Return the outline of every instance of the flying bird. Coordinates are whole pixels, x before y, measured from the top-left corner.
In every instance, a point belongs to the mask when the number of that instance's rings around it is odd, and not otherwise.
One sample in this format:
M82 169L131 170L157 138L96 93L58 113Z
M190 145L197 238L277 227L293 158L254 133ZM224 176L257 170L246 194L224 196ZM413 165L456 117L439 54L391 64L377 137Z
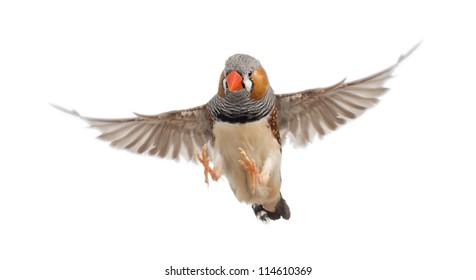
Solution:
M204 105L188 109L172 111L154 115L135 114L133 118L109 119L85 117L73 110L54 105L58 109L80 118L102 133L97 138L110 142L112 146L136 153L174 159L182 158L199 162L203 167L205 181L208 185L209 177L216 182L222 177L226 177L232 190L238 201L250 204L257 218L264 222L282 218L288 220L291 214L288 206L281 193L281 165L282 145L287 138L291 138L296 144L303 146L310 142L316 134L322 136L360 115L379 101L379 97L389 90L383 85L391 76L396 67L418 47L417 45L400 57L396 63L386 69L364 78L349 82L343 80L329 87L315 88L287 94L275 94L265 70L259 61L253 57L245 54L235 54L228 58L220 75L217 93Z

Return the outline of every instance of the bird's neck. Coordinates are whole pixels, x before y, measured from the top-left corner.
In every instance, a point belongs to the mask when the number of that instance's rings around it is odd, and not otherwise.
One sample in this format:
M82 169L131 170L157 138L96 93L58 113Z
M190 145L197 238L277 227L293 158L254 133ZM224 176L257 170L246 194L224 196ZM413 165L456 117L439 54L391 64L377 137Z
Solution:
M233 93L224 98L217 95L209 101L208 106L212 120L215 122L242 123L257 121L264 117L269 115L273 108L275 103L275 97L271 89L261 100L254 100L245 94Z

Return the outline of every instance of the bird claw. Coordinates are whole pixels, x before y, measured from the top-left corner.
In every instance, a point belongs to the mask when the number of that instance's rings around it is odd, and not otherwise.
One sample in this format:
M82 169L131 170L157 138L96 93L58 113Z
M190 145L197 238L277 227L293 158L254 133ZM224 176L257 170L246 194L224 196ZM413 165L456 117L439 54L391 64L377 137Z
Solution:
M255 162L254 160L249 158L246 153L242 148L238 148L242 156L242 160L238 160L238 161L243 167L248 174L250 179L250 184L252 192L252 194L254 194L256 189L255 182L255 178L257 179L258 183L262 186L265 184L264 179L261 175L260 177L260 172L256 166Z
M204 169L205 182L208 186L209 182L208 175L210 175L212 179L212 180L217 181L218 177L216 173L209 165L209 158L207 154L206 147L206 143L202 148L201 153L201 155L198 150L195 153L197 160L203 165Z

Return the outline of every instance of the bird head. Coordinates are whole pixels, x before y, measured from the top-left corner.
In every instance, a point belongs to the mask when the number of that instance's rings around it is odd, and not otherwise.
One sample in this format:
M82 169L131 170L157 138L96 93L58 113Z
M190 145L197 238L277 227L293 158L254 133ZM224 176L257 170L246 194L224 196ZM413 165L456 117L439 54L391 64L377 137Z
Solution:
M227 59L224 69L221 74L218 92L208 103L208 108L214 121L223 121L231 123L244 123L258 120L268 115L271 111L274 105L275 95L268 81L267 75L265 71L258 60L248 55L242 54L235 54Z
M224 69L220 77L218 95L223 98L227 98L230 95L245 95L254 100L260 100L269 92L269 83L267 75L264 69L258 60L251 56L244 54L235 54L227 59Z

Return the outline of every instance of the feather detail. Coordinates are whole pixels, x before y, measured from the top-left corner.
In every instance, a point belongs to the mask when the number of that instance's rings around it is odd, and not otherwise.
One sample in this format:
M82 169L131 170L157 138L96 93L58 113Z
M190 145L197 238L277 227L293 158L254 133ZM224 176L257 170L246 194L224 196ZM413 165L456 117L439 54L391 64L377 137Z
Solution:
M400 57L395 64L381 71L367 77L346 83L345 79L331 86L324 88L318 88L310 89L294 93L282 94L276 94L276 107L278 110L278 124L282 141L287 137L292 138L297 145L305 146L316 132L321 137L343 125L349 120L357 117L370 108L379 102L379 97L389 90L382 85L393 76L391 76L396 67L416 49L420 45L418 44L409 51Z
M91 118L80 115L77 111L66 109L57 105L52 104L52 106L64 112L80 118L85 121L92 127L100 131L99 139L110 142L111 146L141 154L145 153L163 158L195 160L194 151L201 148L205 144L213 145L212 141L212 130L209 113L206 105L184 110L180 110L168 112L156 115L148 115L133 113L137 116L132 118L114 119Z

